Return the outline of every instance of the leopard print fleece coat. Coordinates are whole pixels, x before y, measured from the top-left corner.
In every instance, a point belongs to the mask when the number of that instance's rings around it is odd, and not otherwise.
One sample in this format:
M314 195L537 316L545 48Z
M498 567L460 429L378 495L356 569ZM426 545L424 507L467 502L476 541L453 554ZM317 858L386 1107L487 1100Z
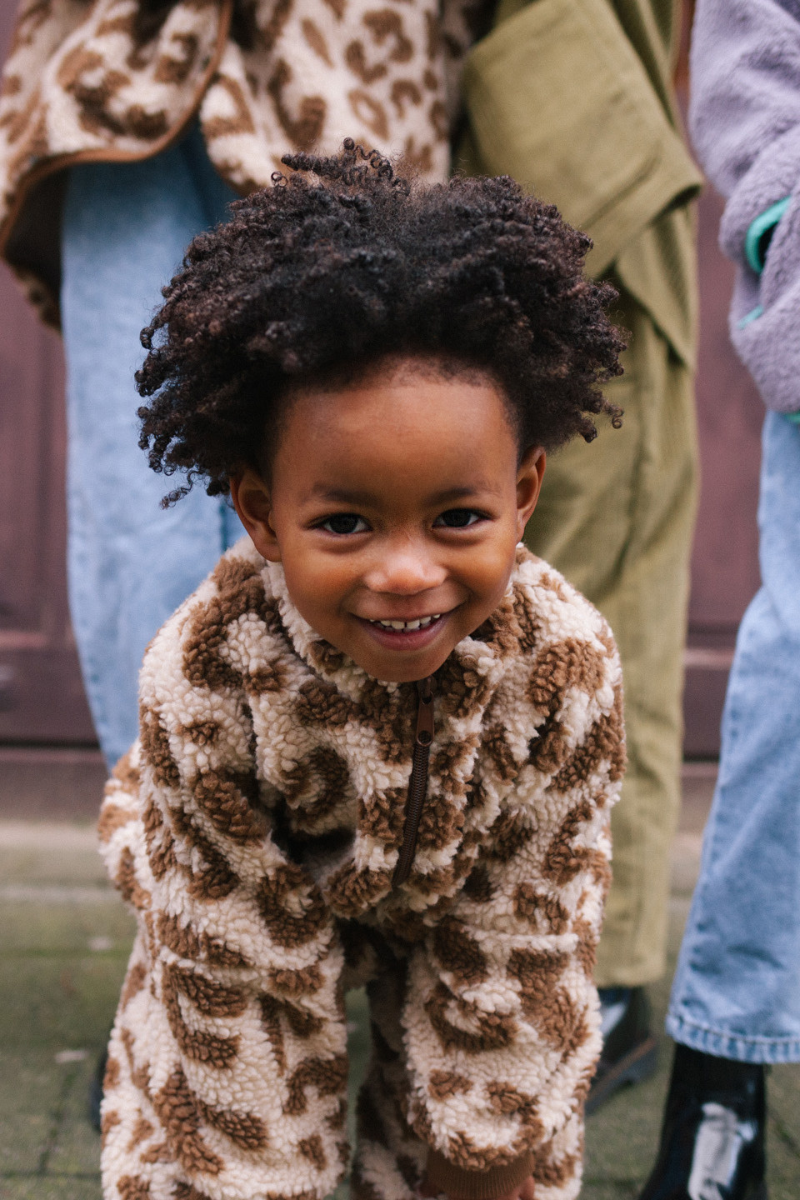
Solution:
M497 612L453 651L436 675L435 720L428 789L410 878L393 888L411 765L417 701L414 685L377 682L315 634L292 605L280 566L268 563L243 539L164 626L148 648L141 675L141 735L109 782L98 829L108 871L138 916L138 931L111 1039L103 1108L105 1200L325 1200L347 1171L345 988L367 984L372 1020L372 1057L361 1098L352 1187L358 1200L411 1200L424 1171L444 1191L478 1200L504 1193L533 1172L538 1200L569 1200L580 1188L584 1099L600 1047L593 963L609 872L609 810L618 793L624 760L619 659L605 620L554 571L520 546L508 591Z
M81 162L134 161L149 158L177 140L196 117L212 162L224 179L241 194L268 186L283 154L291 150L336 151L347 136L387 154L402 155L407 166L431 182L445 179L449 170L449 144L458 108L458 79L464 56L493 5L490 0L248 0L21 0L0 90L0 250L28 288L30 297L50 324L58 321L60 210L65 168Z

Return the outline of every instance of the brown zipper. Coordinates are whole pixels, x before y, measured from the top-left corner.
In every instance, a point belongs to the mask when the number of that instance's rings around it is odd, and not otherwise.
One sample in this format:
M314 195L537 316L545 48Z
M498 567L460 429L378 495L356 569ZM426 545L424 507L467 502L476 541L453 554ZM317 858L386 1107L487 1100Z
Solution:
M419 824L427 790L430 749L434 731L433 681L431 676L417 682L418 705L412 766L405 812L405 819L402 845L392 880L392 887L396 888L403 884L409 876L414 859Z

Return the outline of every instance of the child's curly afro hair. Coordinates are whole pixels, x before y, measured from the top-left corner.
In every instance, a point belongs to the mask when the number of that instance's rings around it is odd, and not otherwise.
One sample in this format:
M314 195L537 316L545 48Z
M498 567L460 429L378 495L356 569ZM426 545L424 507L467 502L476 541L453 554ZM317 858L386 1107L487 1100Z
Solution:
M294 173L274 176L274 186L233 204L231 221L193 240L181 270L164 290L165 303L141 336L148 357L136 377L141 396L153 397L139 412L142 422L140 444L157 472L187 471L189 481L164 500L172 503L201 476L210 495L228 492L228 479L245 465L263 465L286 386L341 371L356 371L387 355L431 356L487 372L506 394L522 451L536 443L551 449L579 433L588 441L597 434L590 415L606 411L618 425L621 413L604 399L598 384L621 372L617 358L624 345L603 309L616 296L612 287L583 278L583 261L591 240L564 223L556 209L528 196L509 178L458 178L434 187L409 186L377 152L368 153L348 139L337 156L288 155L282 160Z

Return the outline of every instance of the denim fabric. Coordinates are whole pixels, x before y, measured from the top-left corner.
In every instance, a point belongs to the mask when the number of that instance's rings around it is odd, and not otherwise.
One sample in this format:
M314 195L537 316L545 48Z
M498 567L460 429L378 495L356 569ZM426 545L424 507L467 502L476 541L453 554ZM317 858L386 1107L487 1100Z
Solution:
M764 428L759 518L762 585L742 620L726 699L719 780L704 840L702 865L673 987L666 1029L677 1041L713 1055L756 1063L800 1061L800 428L778 413L769 413Z
M137 396L133 375L145 357L138 336L160 302L160 290L179 266L186 246L194 235L226 217L226 205L234 196L208 162L200 134L195 130L178 145L144 162L85 164L71 169L64 211L62 313L67 368L68 476L68 570L71 613L88 697L102 749L110 765L127 750L137 733L137 679L144 649L158 628L214 565L222 551L243 532L234 512L218 499L209 499L200 486L168 511L158 503L175 482L151 471L138 445Z

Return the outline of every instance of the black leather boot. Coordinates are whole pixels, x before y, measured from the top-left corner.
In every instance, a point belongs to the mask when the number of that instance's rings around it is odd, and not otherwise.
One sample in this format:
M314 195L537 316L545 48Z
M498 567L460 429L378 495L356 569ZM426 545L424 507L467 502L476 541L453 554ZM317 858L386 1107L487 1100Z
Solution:
M639 1200L767 1200L765 1177L765 1067L759 1064L748 1064L704 1054L682 1045L676 1045L671 1081L665 1110L657 1162Z
M650 1006L644 987L630 988L599 988L603 1036L603 1047L600 1061L586 1101L586 1115L593 1112L622 1086L640 1082L654 1073L657 1065L657 1043L650 1030Z

